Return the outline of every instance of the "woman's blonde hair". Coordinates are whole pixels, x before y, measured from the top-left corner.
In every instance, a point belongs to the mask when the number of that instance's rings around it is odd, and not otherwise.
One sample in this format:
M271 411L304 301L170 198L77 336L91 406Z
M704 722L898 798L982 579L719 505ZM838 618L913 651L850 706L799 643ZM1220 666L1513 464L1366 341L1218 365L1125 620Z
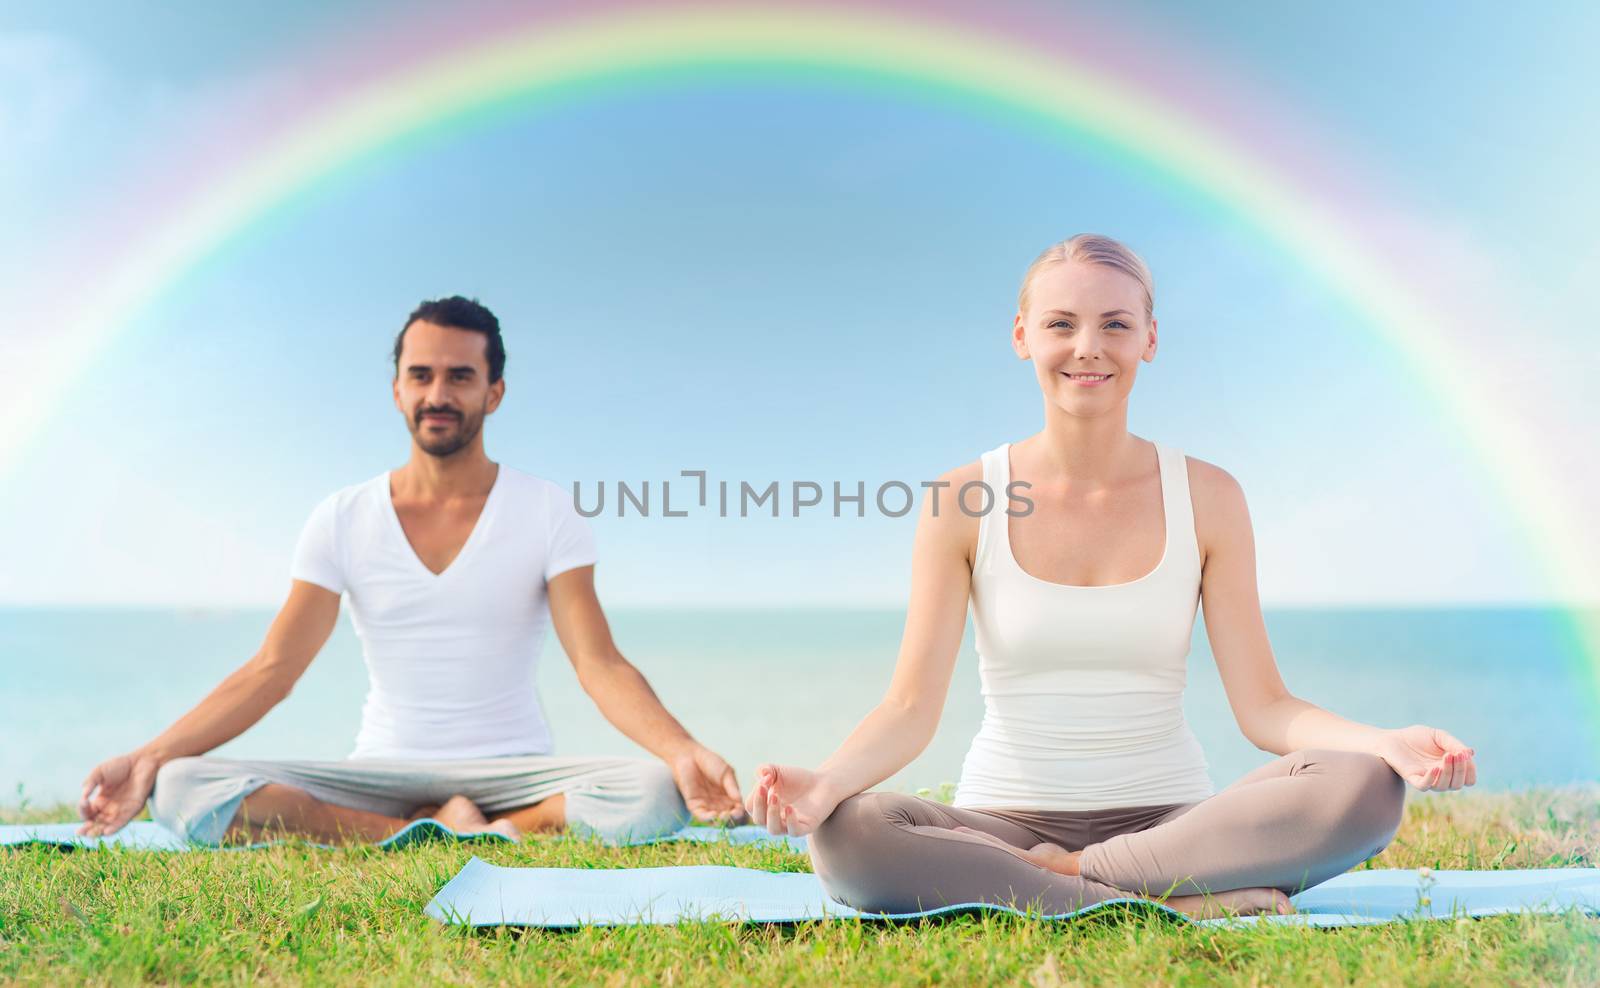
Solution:
M1138 254L1117 240L1102 235L1083 233L1054 244L1044 250L1033 262L1024 275L1019 293L1018 311L1026 314L1031 283L1036 275L1046 267L1063 262L1073 261L1105 265L1132 276L1141 286L1147 323L1153 316L1153 280L1148 267Z

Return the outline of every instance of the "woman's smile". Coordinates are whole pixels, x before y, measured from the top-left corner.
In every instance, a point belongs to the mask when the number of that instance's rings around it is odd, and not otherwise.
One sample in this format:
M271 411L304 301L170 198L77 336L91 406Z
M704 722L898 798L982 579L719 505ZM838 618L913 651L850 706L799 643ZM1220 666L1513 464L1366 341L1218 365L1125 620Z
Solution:
M1112 375L1108 374L1095 375L1081 374L1069 372L1062 373L1076 385L1082 387L1093 387L1110 380Z

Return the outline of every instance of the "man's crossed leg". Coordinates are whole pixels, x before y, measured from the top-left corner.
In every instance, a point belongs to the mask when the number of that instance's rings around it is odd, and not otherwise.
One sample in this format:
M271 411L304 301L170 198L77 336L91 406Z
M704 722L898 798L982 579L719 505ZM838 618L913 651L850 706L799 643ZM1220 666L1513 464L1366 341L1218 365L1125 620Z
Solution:
M565 829L617 843L674 833L691 818L667 765L655 759L581 758L532 755L460 760L417 760L261 761L203 757L178 758L162 765L149 804L156 821L188 839L207 844L268 839L288 833L323 841L381 841L413 821L428 815L463 834L490 829L516 839L524 833Z

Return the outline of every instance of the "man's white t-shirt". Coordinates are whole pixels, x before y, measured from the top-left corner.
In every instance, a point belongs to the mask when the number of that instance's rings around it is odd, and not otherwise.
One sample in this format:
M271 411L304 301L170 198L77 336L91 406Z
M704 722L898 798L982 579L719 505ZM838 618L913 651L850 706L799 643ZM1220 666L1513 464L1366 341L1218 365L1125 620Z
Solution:
M473 531L452 563L437 576L422 564L404 533L390 495L389 472L335 492L315 507L297 542L290 576L348 596L353 625L362 643L370 684L353 758L445 759L550 753L551 739L536 689L535 672L549 622L546 582L563 571L597 561L592 530L560 485L502 464Z

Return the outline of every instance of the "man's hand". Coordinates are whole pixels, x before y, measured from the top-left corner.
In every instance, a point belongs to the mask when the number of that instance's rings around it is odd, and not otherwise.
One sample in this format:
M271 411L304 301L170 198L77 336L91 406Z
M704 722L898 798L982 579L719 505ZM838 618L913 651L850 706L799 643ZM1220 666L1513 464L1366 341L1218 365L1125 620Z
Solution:
M674 779L687 807L695 819L740 824L747 819L742 805L741 792L731 766L717 754L699 744L693 744L668 762Z
M154 786L159 764L157 758L135 752L112 758L95 767L85 780L78 808L81 818L87 821L76 831L82 836L101 836L116 832L142 810Z

